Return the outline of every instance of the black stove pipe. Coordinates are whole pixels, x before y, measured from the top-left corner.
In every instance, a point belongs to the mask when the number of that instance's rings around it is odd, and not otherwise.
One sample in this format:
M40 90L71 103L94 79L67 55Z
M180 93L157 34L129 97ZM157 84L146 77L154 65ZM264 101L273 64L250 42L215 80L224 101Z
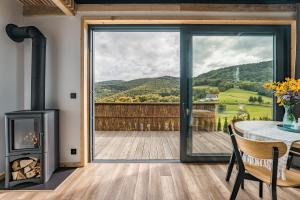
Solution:
M13 24L8 24L6 27L6 31L8 35L13 41L18 42L23 42L25 38L32 38L32 61L31 74L31 110L45 110L45 69L46 47L46 38L37 28L33 26L19 27Z

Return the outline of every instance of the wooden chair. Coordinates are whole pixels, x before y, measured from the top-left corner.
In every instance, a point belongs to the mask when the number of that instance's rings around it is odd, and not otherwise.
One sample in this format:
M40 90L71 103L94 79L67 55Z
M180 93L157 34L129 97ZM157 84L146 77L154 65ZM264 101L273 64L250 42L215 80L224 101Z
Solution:
M289 152L289 155L287 163L287 169L290 169L294 157L300 157L300 141L296 141L298 142L293 143L291 148ZM234 150L233 151L231 155L230 162L229 160L227 172L225 180L228 182L229 182L232 172L234 165L236 161ZM231 127L232 125L232 130L236 130L234 128L234 124L232 121ZM243 184L242 187L243 189ZM240 133L239 135L241 135Z
M235 162L236 164L236 159L234 150L233 148L230 160L228 164L228 167L225 180L228 182L229 182L232 172ZM232 131L234 131L235 134L237 134L236 129L235 131L234 124L235 122L232 121L231 123L231 127ZM228 128L228 133L230 136L230 132ZM238 133L238 134L242 135L239 133ZM243 184L242 187L243 189Z
M271 141L259 141L247 139L235 134L232 128L232 125L229 125L229 131L233 145L234 151L238 166L238 173L236 179L230 198L230 200L235 200L240 187L244 179L258 181L260 182L260 190L259 188L260 197L262 197L263 191L263 182L271 186L271 192L272 200L277 200L276 186L288 187L300 186L300 174L286 169L286 180L278 179L277 177L278 163L278 159L284 155L287 151L287 146L283 142ZM272 159L272 171L264 167L252 165L248 163L244 164L242 159L241 152L258 159Z
M287 164L287 169L290 169L292 162L294 157L300 157L300 142L298 141L293 143L289 152L289 156Z

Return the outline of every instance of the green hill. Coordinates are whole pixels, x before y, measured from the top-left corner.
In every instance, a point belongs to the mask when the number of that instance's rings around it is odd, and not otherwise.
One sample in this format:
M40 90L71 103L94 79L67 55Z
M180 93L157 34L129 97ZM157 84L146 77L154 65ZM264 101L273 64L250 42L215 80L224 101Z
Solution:
M272 61L264 61L266 62L254 63L247 64L232 66L228 67L210 71L206 73L200 75L194 78L194 85L198 86L203 85L207 85L216 86L221 83L222 85L222 82L234 82L236 78L235 77L237 70L238 67L239 69L239 80L243 82L257 82L262 83L270 81L272 81L273 77L272 78L273 74Z
M99 82L95 84L96 97L117 96L131 96L149 94L149 93L154 94L167 95L171 93L175 95L179 95L179 78L168 76L162 76L164 77L153 78L149 78L137 79L129 81L111 81Z
M271 96L271 93L267 91L262 87L263 83L272 80L272 61L264 61L266 62L254 63L232 66L210 71L193 78L193 85L195 89L201 90L201 87L210 88L218 88L222 92L234 87L238 87L245 90L249 90L254 92L258 92L259 95ZM132 97L140 95L158 95L162 97L171 96L179 96L180 79L176 77L164 76L163 77L151 78L144 78L127 81L119 80L114 80L99 82L95 84L95 97L98 98L111 97L115 98L123 96L127 96ZM239 68L239 82L236 84L236 79L237 68ZM208 89L203 89L202 93L206 91Z
M123 92L122 93L122 94L126 94L129 96L142 95L151 93L152 94L159 94L163 96L175 95L178 96L179 94L179 78L178 78L166 76L164 77L154 78L149 80L138 86Z

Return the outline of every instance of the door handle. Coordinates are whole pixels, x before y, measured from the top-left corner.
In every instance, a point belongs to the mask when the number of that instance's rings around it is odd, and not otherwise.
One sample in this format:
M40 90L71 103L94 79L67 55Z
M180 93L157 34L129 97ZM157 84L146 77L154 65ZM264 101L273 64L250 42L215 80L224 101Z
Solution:
M182 103L182 110L185 115L185 117L188 117L190 113L189 108L186 108L185 103Z
M187 118L188 121L187 124L189 127L192 127L193 123L193 117L191 115L191 109L187 108L185 108L185 103L183 103L182 106L182 108L186 118Z
M187 114L188 118L188 124L190 128L193 126L193 117L190 110L189 108L187 112L188 112L188 116Z
M185 109L186 114L187 118L190 114L190 109L188 108Z

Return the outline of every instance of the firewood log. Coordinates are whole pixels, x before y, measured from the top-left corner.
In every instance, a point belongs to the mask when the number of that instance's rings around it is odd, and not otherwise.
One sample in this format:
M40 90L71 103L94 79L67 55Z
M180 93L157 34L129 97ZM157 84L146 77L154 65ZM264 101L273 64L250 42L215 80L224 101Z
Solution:
M41 171L40 167L35 167L34 169L39 175L41 172Z
M21 169L19 160L15 160L12 164L12 166L11 166L14 172L15 172Z
M27 160L20 160L20 167L23 168L29 165L34 161L30 159L25 159Z
M32 157L28 157L31 159L35 161L38 161L38 158Z
M25 174L32 170L32 169L34 169L29 166L31 165L27 166L24 168L24 172Z
M29 163L29 167L32 169L35 169L33 168L37 165L37 161L33 161L30 165Z
M26 177L28 178L32 178L36 176L36 174L37 174L35 170L31 170L30 172L26 173Z
M12 172L12 178L14 181L17 180L18 174L20 172Z
M18 172L17 180L22 180L26 179L26 178L22 171L20 169Z

